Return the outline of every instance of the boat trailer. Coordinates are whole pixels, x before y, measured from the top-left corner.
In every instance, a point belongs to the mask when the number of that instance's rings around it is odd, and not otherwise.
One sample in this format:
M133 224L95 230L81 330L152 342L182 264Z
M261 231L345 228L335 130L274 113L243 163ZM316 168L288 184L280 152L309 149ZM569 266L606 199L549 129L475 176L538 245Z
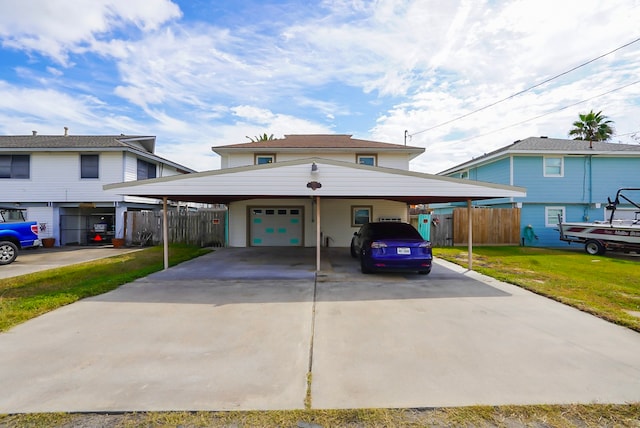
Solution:
M585 222L563 222L562 216L558 216L558 223L560 234L560 240L570 243L574 242L584 244L586 253L593 255L603 254L607 250L640 253L640 204L633 201L622 192L629 191L640 191L640 188L622 188L617 191L614 201L609 198L606 209L611 212L607 221ZM638 209L635 213L635 218L630 220L615 219L615 213L621 199L627 202Z

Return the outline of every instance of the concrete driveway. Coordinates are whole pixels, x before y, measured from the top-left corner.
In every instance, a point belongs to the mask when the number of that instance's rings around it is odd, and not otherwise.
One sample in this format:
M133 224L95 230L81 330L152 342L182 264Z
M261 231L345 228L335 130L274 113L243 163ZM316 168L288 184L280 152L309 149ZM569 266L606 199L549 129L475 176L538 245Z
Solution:
M346 249L331 249L316 280L314 252L310 249L274 249L270 250L234 248L221 250L133 282L106 294L72 304L0 334L0 413L69 411L303 409L308 386L307 375L311 373L310 394L313 408L466 406L476 404L583 403L623 403L640 401L640 335L518 288L489 279L438 260L431 275L361 275Z
M80 263L140 250L140 248L114 248L110 245L105 246L67 246L47 248L30 248L21 250L17 259L12 264L0 266L0 279L13 277L73 264Z

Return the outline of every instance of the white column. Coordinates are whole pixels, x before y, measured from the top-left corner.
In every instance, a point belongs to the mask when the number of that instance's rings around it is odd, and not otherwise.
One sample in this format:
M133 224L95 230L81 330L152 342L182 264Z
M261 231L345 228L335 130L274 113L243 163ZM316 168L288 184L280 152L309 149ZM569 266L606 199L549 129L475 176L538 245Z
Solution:
M472 202L470 198L467 201L468 225L468 270L472 270L473 266L472 257L472 253L473 247L472 242L473 238L472 233L473 224L472 217Z
M167 197L163 197L163 248L164 266L164 270L169 269L168 250L168 224L167 201Z
M316 271L319 272L320 270L321 260L320 256L321 248L321 236L320 213L320 198L318 195L316 198Z

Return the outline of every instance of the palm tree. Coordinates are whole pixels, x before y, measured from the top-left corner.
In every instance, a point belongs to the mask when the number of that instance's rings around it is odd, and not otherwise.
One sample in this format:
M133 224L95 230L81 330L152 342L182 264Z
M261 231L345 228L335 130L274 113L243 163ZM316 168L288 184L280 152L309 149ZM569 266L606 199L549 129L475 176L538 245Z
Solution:
M264 134L260 136L256 136L255 139L248 136L246 136L251 142L255 142L264 141L274 140L274 134L268 135L265 132Z
M606 141L610 139L614 132L614 128L612 127L613 121L607 120L607 116L602 115L602 111L596 113L592 110L586 114L579 114L580 120L574 122L573 124L574 128L569 131L569 136L573 136L575 140L588 140L590 143L590 148L592 148L592 141Z

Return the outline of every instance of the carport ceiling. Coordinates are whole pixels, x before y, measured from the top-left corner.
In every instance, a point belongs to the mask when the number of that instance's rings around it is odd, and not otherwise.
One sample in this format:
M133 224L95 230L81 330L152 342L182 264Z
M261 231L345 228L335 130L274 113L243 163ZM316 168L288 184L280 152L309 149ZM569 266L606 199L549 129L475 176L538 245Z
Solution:
M319 158L308 158L298 160L217 170L107 185L103 189L117 194L155 198L166 198L170 200L210 203L228 203L241 200L256 199L278 199L316 197L339 199L382 199L399 201L411 204L421 204L502 198L525 197L527 192L522 188L446 177L389 168L375 167ZM320 183L321 187L314 190L307 185L312 182ZM317 169L310 168L314 163Z

